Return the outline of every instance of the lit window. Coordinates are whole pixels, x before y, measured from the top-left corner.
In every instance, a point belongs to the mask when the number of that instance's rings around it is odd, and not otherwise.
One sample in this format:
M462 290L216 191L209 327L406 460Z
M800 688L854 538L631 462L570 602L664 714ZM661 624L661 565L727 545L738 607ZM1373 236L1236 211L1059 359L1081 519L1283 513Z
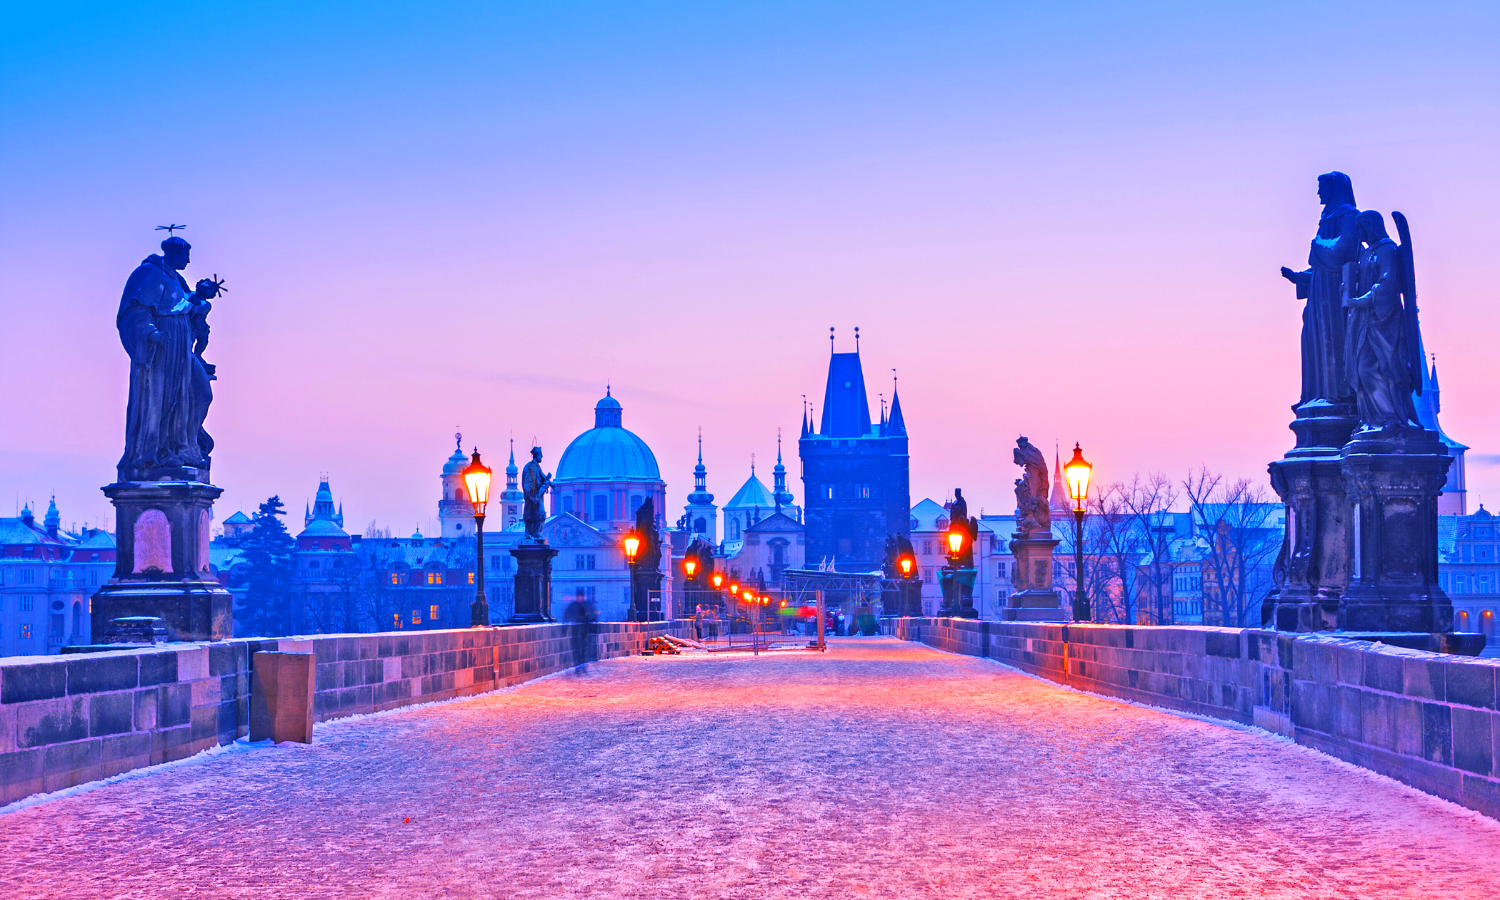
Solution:
M393 628L400 629L402 625L402 621L399 613L393 613Z
M437 605L431 605L429 613L429 619L435 621L438 617L439 613L439 609Z
M20 625L20 638L25 639L29 639L33 637L33 626L29 623L24 623Z
M475 583L475 572L468 572L468 583L472 585Z
M438 585L442 585L443 581L443 577L441 572L433 571L428 571L426 578L426 582L429 586Z
M419 624L421 620L420 610L412 610L411 620L412 624Z
M400 584L400 575L396 572L392 572L390 576L390 581L391 585L395 586Z

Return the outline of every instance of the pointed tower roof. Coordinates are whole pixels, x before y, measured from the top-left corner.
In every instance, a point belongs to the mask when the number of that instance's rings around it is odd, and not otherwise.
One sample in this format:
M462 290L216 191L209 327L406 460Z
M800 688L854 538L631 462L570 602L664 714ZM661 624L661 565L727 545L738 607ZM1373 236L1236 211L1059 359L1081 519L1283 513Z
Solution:
M792 505L794 499L787 487L787 471L782 459L782 436L778 428L777 445L777 461L773 471L773 498L775 502L775 507L778 512L784 507Z
M713 503L714 495L706 490L706 468L703 462L702 451L702 438L701 428L698 437L698 452L697 463L694 469L694 489L686 498L688 503L692 505L707 505Z
M55 502L55 495L53 495L49 501L49 505L44 516L44 526L51 532L56 531L60 524L60 515Z
M335 506L327 476L322 476L315 499L307 518L304 530L298 534L298 538L309 537L348 537L342 526L342 514Z
M908 436L901 407L898 392L893 392L893 396L885 430L885 435L897 437L903 437Z
M835 353L831 356L825 392L824 406L819 431L823 436L834 438L849 438L867 436L871 430L871 419L859 353Z
M752 471L751 475L725 507L725 511L745 508L760 509L769 512L775 508L774 498L771 493Z
M1054 513L1061 512L1070 512L1073 508L1073 504L1064 484L1060 459L1060 450L1055 446L1053 477L1049 500L1049 506Z
M1419 422L1425 429L1437 432L1444 444L1452 450L1466 450L1470 448L1450 438L1441 428L1438 417L1440 410L1440 391L1434 354L1431 359L1430 369L1424 360L1422 368L1422 389L1420 394L1413 393L1413 401Z
M509 460L505 468L506 486L500 497L501 502L512 503L524 501L524 495L518 486L518 475L519 471L516 464L514 453L514 442L513 437L510 441Z

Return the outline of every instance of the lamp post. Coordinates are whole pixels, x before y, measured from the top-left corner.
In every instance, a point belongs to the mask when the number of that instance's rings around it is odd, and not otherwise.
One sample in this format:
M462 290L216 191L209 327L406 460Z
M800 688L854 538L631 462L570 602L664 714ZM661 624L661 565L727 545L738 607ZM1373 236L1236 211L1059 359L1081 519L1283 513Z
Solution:
M622 542L627 558L630 575L630 594L631 602L628 616L631 621L642 621L645 617L637 617L641 606L639 599L639 579L637 571L637 558L641 542L641 537L632 531L625 535Z
M945 611L950 615L957 615L961 606L961 595L962 589L959 577L960 563L967 535L964 528L959 525L958 520L953 520L945 537L947 551L946 555L949 563L949 588L945 593L944 599Z
M479 451L475 447L470 463L461 472L473 510L476 524L476 597L471 606L471 627L489 626L489 611L484 586L484 560L483 527L492 471L481 462Z
M1092 466L1083 457L1080 446L1076 441L1072 459L1063 466L1070 496L1074 502L1075 530L1075 593L1073 607L1073 617L1075 621L1093 621L1090 603L1083 586L1083 524L1085 516L1085 507Z

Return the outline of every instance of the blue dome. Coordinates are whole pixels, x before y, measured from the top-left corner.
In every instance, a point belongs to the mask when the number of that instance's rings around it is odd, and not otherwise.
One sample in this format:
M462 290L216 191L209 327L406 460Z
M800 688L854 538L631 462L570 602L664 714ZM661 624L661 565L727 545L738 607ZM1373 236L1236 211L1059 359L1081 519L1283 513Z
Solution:
M461 451L456 449L453 455L448 459L443 468L443 475L450 475L461 474L464 468L468 465L469 459Z
M596 406L596 426L573 440L562 454L555 477L556 482L609 481L660 481L659 467L653 453L644 441L621 425L621 407L618 401L607 394Z

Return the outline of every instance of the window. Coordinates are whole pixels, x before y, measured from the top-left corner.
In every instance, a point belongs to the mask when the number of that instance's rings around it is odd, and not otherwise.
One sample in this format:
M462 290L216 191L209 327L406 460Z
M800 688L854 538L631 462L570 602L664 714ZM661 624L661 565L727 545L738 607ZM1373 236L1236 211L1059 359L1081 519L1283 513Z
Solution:
M930 556L932 553L932 544L931 540L922 540L922 551L923 555Z
M91 561L99 561L100 557L99 553L95 552L91 554Z
M858 492L857 496L861 498L870 498L870 486L867 484L860 484L858 487Z
M593 496L593 510L592 521L605 521L609 519L608 504L608 497L602 494Z
M91 570L89 574L89 581L91 586L98 585L99 572L96 570Z
M411 624L419 624L421 621L421 615L420 610L413 610L411 616Z
M932 574L933 570L930 568L922 568L922 581L929 584L932 583Z
M475 572L468 572L468 583L472 586L475 582Z
M700 534L707 534L706 520L702 517L697 517L694 522L694 532Z
M502 568L504 556L498 555L491 555L490 563L492 567L498 569Z
M430 586L441 586L443 583L443 573L439 571L429 571L426 576L426 583Z
M831 483L823 486L823 498L830 500L834 499L834 487Z
M33 636L33 626L29 623L22 623L20 626L20 632L19 637L22 639L31 639Z
M571 513L574 511L573 502L573 498L570 496L564 496L562 505L564 512ZM513 509L511 514L514 514Z
M25 584L30 584L35 583L35 571L29 568L20 570L20 583Z
M34 608L34 598L28 595L20 597L19 606L20 611L32 611Z
M944 516L939 516L935 521L935 526L937 530L944 531L948 529L950 523L948 518Z
M399 613L393 613L393 629L400 629L402 626L402 622L401 617Z
M429 612L429 619L434 621L438 619L439 615L439 609L438 605L431 605Z

